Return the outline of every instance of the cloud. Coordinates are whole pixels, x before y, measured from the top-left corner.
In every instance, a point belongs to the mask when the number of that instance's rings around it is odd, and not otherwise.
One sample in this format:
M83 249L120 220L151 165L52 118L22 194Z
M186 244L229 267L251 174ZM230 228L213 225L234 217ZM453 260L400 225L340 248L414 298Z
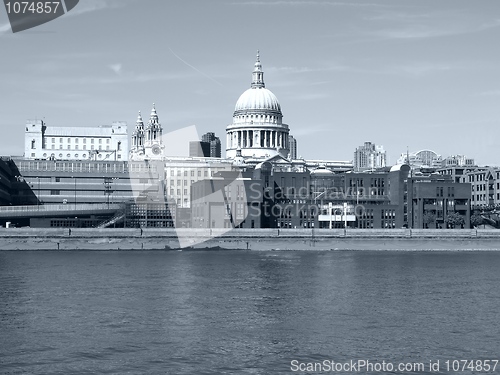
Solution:
M453 67L449 64L436 63L428 62L416 62L410 64L398 66L389 69L393 72L400 72L416 76L421 76L437 72L441 73L445 71L449 71L458 67L454 66Z
M440 12L420 14L416 13L406 13L394 12L377 16L368 17L367 20L376 22L380 21L386 25L391 22L397 26L389 28L383 28L377 31L370 30L370 34L383 39L420 39L442 37L467 34L476 33L500 27L500 19L495 19L485 22L483 20L463 11L458 10L454 12Z
M118 75L120 75L122 71L122 64L121 63L115 64L114 64L107 66L112 70Z
M482 92L479 93L474 96L496 96L500 95L500 89L495 89L497 90L490 90Z

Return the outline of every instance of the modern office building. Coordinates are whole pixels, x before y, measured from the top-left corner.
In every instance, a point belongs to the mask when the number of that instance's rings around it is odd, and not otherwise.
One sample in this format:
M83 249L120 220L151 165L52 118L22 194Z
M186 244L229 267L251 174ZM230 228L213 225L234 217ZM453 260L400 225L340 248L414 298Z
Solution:
M191 208L191 186L196 182L200 180L205 180L209 179L217 173L223 171L230 171L233 167L233 161L219 158L181 158L183 157L175 158L171 157L164 160L164 176L166 192L168 199L172 200L176 204L178 208Z
M450 213L457 213L462 217L464 224L460 227L465 228L470 228L471 202L471 183L457 183L448 175L432 174L412 177L410 181L412 187L409 191L411 203L412 228L446 228L450 227L447 218Z
M464 155L452 155L442 160L442 164L441 167L443 168L460 167L472 167L476 166L475 162L473 158L469 158Z
M11 159L3 156L0 160L0 206L7 206L12 204L12 189L13 181L15 178L15 172L11 169L16 166L12 163Z
M190 141L189 144L189 157L210 157L210 142L196 141Z
M216 158L221 158L221 143L219 137L216 137L215 133L211 132L205 133L202 137L201 141L209 144L209 151L208 155L205 156L209 157Z
M365 142L364 145L360 146L355 150L354 155L353 163L354 171L361 172L359 171L374 170L380 168L386 167L386 153L382 146L378 146L369 142Z

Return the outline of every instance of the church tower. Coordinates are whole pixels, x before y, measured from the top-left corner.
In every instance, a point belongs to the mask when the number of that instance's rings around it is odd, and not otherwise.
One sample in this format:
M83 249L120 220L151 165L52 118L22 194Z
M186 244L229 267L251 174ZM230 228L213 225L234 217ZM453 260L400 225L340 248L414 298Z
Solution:
M159 122L158 116L155 108L155 104L153 102L153 109L152 107L150 118L147 125L145 129L145 135L144 144L145 154L146 158L151 159L159 159L163 156L164 146L162 140L162 128Z
M136 123L136 126L132 136L132 144L131 153L142 155L144 155L144 125L143 121L140 110L138 116Z

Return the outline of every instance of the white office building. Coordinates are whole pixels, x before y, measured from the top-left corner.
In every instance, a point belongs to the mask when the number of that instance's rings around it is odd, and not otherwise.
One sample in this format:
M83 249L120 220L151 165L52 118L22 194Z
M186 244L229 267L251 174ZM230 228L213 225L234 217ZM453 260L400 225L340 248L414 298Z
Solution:
M128 136L126 123L122 122L115 122L110 125L106 125L91 127L48 127L43 120L28 120L25 129L25 150L24 155L26 159L51 160L103 160L124 161L128 160Z

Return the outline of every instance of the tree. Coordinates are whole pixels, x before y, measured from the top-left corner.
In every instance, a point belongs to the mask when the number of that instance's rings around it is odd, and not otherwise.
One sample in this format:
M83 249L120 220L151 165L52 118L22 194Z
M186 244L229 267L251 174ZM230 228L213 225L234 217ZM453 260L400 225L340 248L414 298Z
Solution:
M456 212L451 212L450 214L449 212L445 220L446 223L453 228L458 225L462 226L463 225L465 224L465 220L463 217L463 216Z
M434 223L436 219L436 215L434 213L430 212L425 212L423 215L423 223L424 223L426 228L428 228L430 223L431 224Z
M470 221L472 226L477 227L484 223L484 219L483 218L480 214L475 212L471 217Z

